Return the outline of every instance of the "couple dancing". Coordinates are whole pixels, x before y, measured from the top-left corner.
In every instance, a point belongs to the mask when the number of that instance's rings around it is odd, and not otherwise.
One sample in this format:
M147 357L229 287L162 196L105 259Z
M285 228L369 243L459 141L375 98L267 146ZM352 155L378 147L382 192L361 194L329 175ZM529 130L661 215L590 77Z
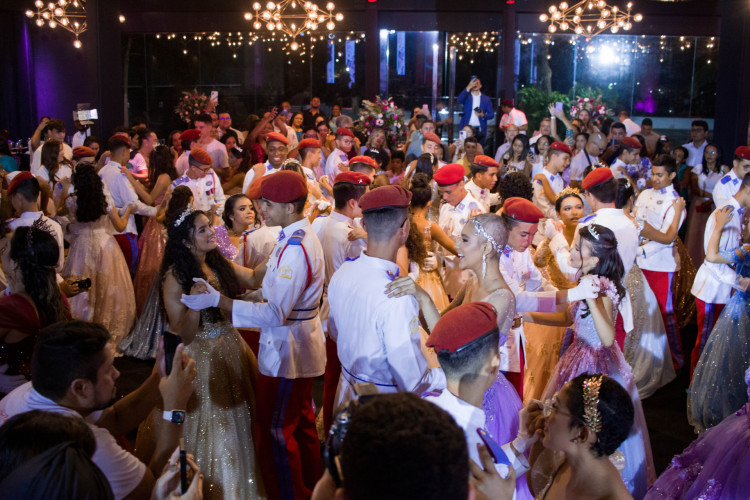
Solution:
M575 238L571 252L571 264L579 269L580 279L591 282L594 297L572 304L568 314L577 334L575 349L571 348L560 359L544 392L545 396L550 398L568 381L584 373L607 373L616 380L632 395L636 413L635 423L628 439L619 448L625 457L625 468L622 472L624 483L635 497L642 497L648 484L653 481L653 466L645 422L630 368L614 340L615 309L625 292L622 283L624 270L613 232L603 226L594 225L581 229ZM480 214L470 219L463 229L456 247L461 268L473 271L474 275L444 312L464 303L479 301L490 303L498 311L498 327L501 333L499 348L501 352L515 319L515 297L499 270L499 257L507 242L508 231L500 216L493 214ZM500 371L495 382L484 395L483 408L487 416L487 429L498 443L510 442L516 435L519 427L518 412L522 407L521 398ZM426 292L409 277L403 277L392 282L386 289L390 296L414 295L418 302L428 328L432 329L441 315ZM522 476L517 483L517 498L532 498Z

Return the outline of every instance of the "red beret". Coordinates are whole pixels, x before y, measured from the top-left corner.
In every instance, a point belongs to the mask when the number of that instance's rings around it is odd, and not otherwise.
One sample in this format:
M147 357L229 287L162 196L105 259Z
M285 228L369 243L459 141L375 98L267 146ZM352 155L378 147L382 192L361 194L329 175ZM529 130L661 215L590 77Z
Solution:
M574 154L573 153L569 147L565 144L561 142L554 142L549 146L551 150L552 149L565 153L566 153L572 156Z
M130 138L127 134L123 132L119 132L110 137L107 142L109 142L115 140L119 140L123 141L127 143L128 147L132 147L132 143Z
M503 205L503 213L521 222L534 223L538 223L544 216L543 212L535 205L530 201L524 198L516 197L511 197L506 200Z
M368 176L360 172L347 171L339 174L335 177L334 181L334 185L341 182L345 182L360 185L370 185L371 181Z
M585 190L589 189L594 186L613 178L613 175L609 167L598 167L590 172L583 180L581 186L582 189Z
M23 171L14 176L14 177L10 183L7 190L7 195L11 197L22 182L33 177L33 175L28 171Z
M513 101L509 99L505 99L501 101L501 106L504 106L513 107Z
M470 302L452 309L440 317L426 341L426 346L434 348L435 352L439 354L444 351L454 353L459 349L488 334L498 330L496 309L488 302Z
M411 192L398 185L390 185L374 189L364 194L359 201L359 206L363 212L386 207L409 207L412 196Z
M275 132L270 132L265 135L265 139L266 143L274 141L282 142L283 144L288 145L289 143L288 138L285 136L279 133Z
M73 158L78 159L86 157L92 157L96 156L96 152L92 149L88 147L84 146L79 146L74 148L73 149Z
M189 163L192 165L212 165L213 160L209 153L204 150L199 148L195 148L190 151L189 156Z
M352 131L346 128L340 127L336 129L336 136L347 136L353 138L355 137Z
M486 155L476 155L473 162L474 164L486 167L499 167L499 164L492 158Z
M446 186L456 184L462 180L463 180L465 172L464 165L454 163L445 165L439 168L433 177L436 182L439 186Z
M315 148L321 148L322 146L321 142L317 139L309 138L303 138L298 144L298 149Z
M250 200L257 200L261 198L261 187L262 181L267 177L263 176L264 177L259 177L254 179L248 188L246 194Z
M287 170L282 170L266 177L260 185L261 197L266 200L277 203L290 203L307 196L308 192L307 182L305 178L295 171Z
M349 167L356 163L363 163L368 165L375 169L378 169L378 165L374 158L367 156L354 156L349 162Z
M631 137L626 137L622 140L622 144L626 147L630 148L631 149L636 149L640 150L642 148L642 144L635 138Z
M196 129L188 129L181 133L179 139L181 141L190 141L190 142L198 140L200 137L200 132Z
M735 152L735 156L739 157L745 160L750 160L750 147L744 146L739 146L736 150Z
M424 134L423 139L426 141L430 141L440 145L442 145L440 137L436 135L438 134L432 133L428 133Z

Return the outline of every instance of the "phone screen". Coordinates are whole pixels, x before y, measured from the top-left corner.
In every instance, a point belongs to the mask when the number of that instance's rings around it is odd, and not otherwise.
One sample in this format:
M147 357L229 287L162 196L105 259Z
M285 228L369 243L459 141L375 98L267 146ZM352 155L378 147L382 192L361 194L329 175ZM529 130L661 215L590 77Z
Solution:
M168 376L171 372L174 358L177 346L183 341L180 336L168 331L163 331L164 344L165 366L166 373Z
M556 111L561 113L563 110L563 103L561 102L557 102L556 101L555 106Z
M210 99L213 101L218 101L218 91L212 91L210 95Z
M493 459L494 463L499 464L511 465L511 463L508 459L505 453L497 442L483 429L477 427L477 432L480 438L484 443Z

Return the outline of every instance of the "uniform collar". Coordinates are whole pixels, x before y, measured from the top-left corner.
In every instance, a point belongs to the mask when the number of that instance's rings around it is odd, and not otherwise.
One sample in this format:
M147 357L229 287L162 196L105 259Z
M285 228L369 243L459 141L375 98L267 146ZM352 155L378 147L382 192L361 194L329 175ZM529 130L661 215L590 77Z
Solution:
M279 241L283 240L287 237L291 235L296 231L304 228L310 225L309 221L305 216L303 218L283 228L280 232L279 237Z
M479 428L484 428L486 424L486 417L483 409L474 406L460 399L452 393L446 387L437 398L449 408L449 412L455 419L463 421Z
M369 267L383 270L390 280L393 277L397 277L399 273L399 268L396 263L383 259L377 257L373 257L366 254L366 250L362 250L360 256L359 260L365 263Z
M353 220L349 217L341 213L334 210L330 214L330 219L339 222L344 222L350 225L353 223Z
M471 202L475 200L471 194L468 190L466 195L459 204L454 207L450 206L454 210L460 210L468 206Z

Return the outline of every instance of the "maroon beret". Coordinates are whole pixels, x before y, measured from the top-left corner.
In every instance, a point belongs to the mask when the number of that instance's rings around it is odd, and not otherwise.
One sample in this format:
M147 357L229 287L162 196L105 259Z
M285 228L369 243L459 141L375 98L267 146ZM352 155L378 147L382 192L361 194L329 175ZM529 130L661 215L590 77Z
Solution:
M574 154L573 153L569 147L569 146L564 143L555 141L549 147L551 149L566 153L572 156Z
M521 222L534 223L538 223L544 216L543 212L535 205L530 201L524 198L516 197L511 197L506 200L503 205L503 213Z
M642 148L642 144L636 139L632 137L626 137L622 140L622 144L626 147L632 149L636 149L640 150Z
M189 156L189 161L190 165L196 166L201 165L212 165L213 160L210 154L204 150L199 148L195 148L190 151Z
M33 177L33 175L28 171L23 171L14 176L14 177L10 183L7 190L7 195L11 197L22 182Z
M445 165L439 168L433 177L436 182L439 186L446 186L456 184L462 180L463 180L465 172L464 165L454 163Z
M440 145L442 144L440 138L437 134L429 132L431 133L428 133L424 134L423 139L426 141L430 141Z
M347 136L353 138L355 137L352 131L346 128L340 127L336 129L336 136Z
M476 155L473 162L474 164L486 167L499 167L499 163L492 158L486 155Z
M279 133L275 132L270 132L265 135L265 139L266 143L274 141L282 142L283 144L288 145L289 141L287 137Z
M348 164L351 169L352 164L359 163L363 163L368 165L375 169L378 169L378 165L374 158L367 156L363 156L359 155L361 156L356 156L351 159Z
M254 179L251 183L246 192L246 194L250 200L257 200L261 198L261 185L263 180L267 176L263 176Z
M123 132L119 132L110 137L107 142L109 142L115 140L120 140L126 143L127 143L128 147L132 147L132 142L130 138L127 134Z
M360 185L370 185L371 181L368 176L360 172L347 171L338 174L334 180L334 185L343 182L355 184Z
M317 139L309 138L303 138L298 144L298 149L315 148L321 148L322 146L321 142Z
M287 170L282 170L266 177L260 185L261 197L266 200L277 203L290 203L307 196L308 192L307 182L305 178L295 171Z
M513 107L513 101L509 99L503 99L501 102L501 107L504 106Z
M493 332L498 330L496 309L488 302L470 302L452 309L440 317L426 341L426 346L434 348L435 352L439 354L444 351L454 353L462 347Z
M609 167L598 167L590 172L582 181L581 188L584 190L590 189L590 188L608 180L614 177Z
M78 159L88 157L96 157L96 152L92 149L88 147L84 146L79 146L74 148L73 149L73 158Z
M412 195L411 192L398 185L390 185L374 189L366 193L360 198L359 203L360 208L364 212L371 210L387 207L409 207Z
M745 160L750 160L750 147L744 146L739 146L736 150L734 155Z
M181 133L179 139L181 141L190 141L190 142L198 140L200 137L200 132L196 129L188 129Z

